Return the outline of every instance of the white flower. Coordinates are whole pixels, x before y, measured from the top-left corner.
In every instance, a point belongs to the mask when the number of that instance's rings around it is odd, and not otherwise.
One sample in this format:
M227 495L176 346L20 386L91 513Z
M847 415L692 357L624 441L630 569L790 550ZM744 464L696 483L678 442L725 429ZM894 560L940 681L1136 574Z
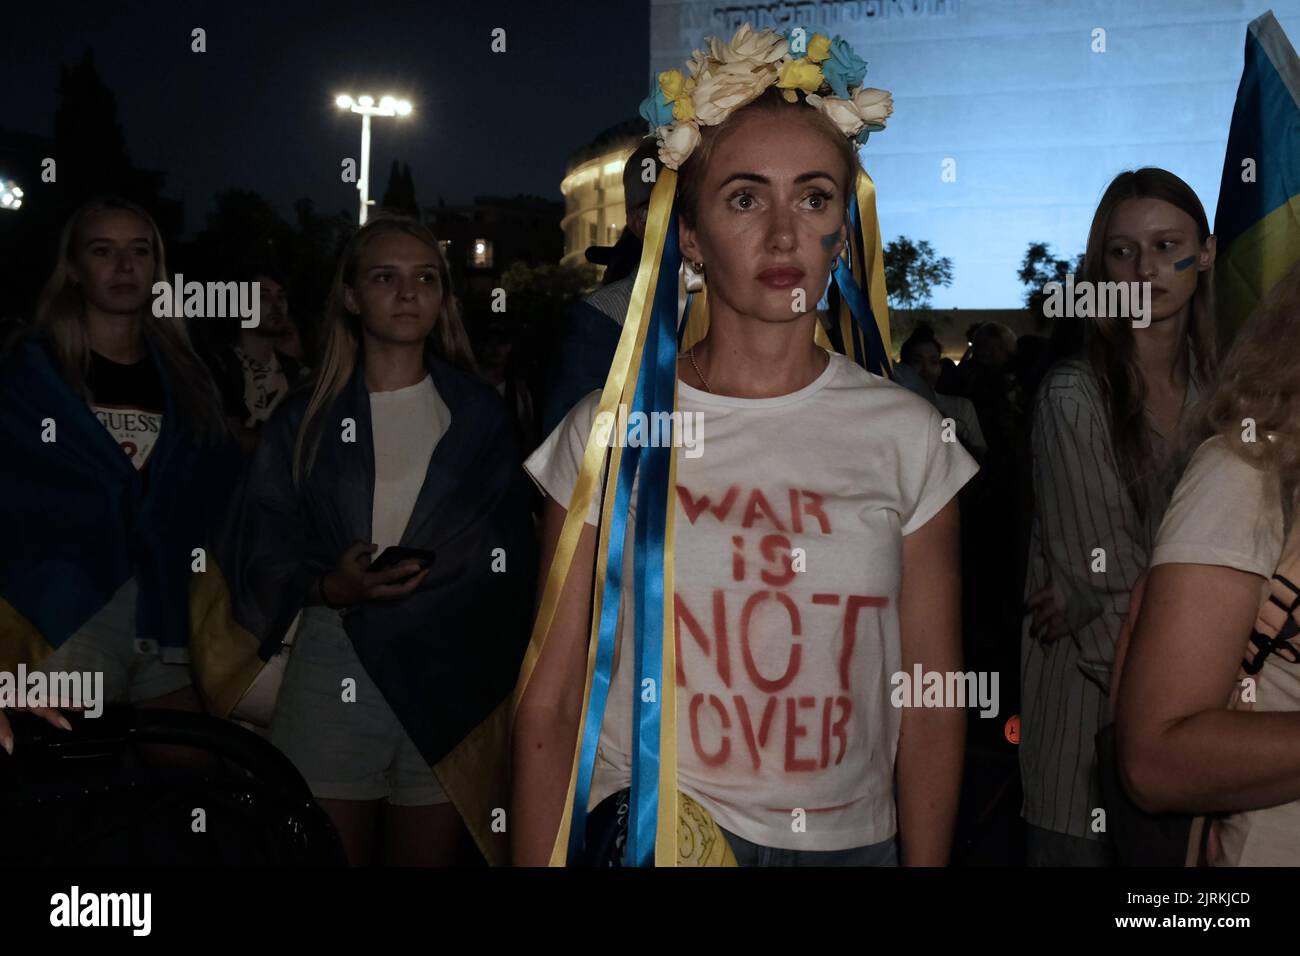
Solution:
M689 76L696 77L707 70L712 61L708 50L695 50L687 64Z
M888 91L872 88L861 87L853 96L854 107L865 124L883 127L893 111L892 96Z
M691 122L683 122L667 126L658 127L656 131L659 149L657 154L665 167L676 170L682 165L700 142L700 135L697 125Z
M772 63L786 56L789 52L787 40L772 30L756 31L747 23L740 27L730 41L725 44L716 37L708 39L713 59L725 65L740 61L752 62L756 65Z
M763 91L776 82L779 74L776 64L751 61L736 61L728 64L715 64L698 77L693 99L696 116L701 125L715 125L721 123L732 112L757 98Z
M808 94L806 98L806 102L824 113L840 130L847 137L853 137L861 130L864 124L854 109L852 101L834 97L825 97L815 94Z
M824 97L814 94L806 95L806 102L820 110L832 120L846 137L855 137L867 124L883 127L886 120L892 113L892 96L886 91L870 88L860 88L850 100L836 97Z

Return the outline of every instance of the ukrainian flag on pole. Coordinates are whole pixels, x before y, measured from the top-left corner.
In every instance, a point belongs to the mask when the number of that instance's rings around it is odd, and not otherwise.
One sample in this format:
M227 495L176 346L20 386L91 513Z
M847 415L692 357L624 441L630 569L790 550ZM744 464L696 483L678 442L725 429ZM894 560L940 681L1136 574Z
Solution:
M1218 322L1222 337L1228 341L1263 297L1300 256L1300 59L1271 11L1253 20L1248 27L1243 71L1232 118L1215 221L1218 249L1216 268Z

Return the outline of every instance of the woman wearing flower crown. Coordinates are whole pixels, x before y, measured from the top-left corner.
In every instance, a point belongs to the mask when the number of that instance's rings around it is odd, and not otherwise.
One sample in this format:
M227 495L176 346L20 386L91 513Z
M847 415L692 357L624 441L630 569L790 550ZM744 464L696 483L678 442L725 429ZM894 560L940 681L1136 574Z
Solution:
M841 38L755 32L744 26L727 45L715 39L682 72L666 71L642 111L656 129L665 166L680 171L676 199L681 253L705 279L709 312L708 334L676 358L676 408L698 424L694 448L676 448L674 614L666 622L676 635L676 778L685 808L705 811L726 838L713 860L752 865L889 865L946 863L957 807L965 718L961 709L911 706L921 695L898 691L915 673L960 671L957 491L977 469L927 402L814 343L817 304L848 237L849 201L861 170L855 144L890 115L889 94L860 87L866 67ZM521 680L514 734L513 858L520 864L546 863L561 827L582 710L600 503L593 500L536 666ZM632 606L625 606L587 807L592 808L576 859L608 864L607 841L617 850L635 752L631 714L645 683L633 680ZM594 393L578 404L525 465L547 495L543 565L552 564L600 396ZM631 547L623 576L632 581Z

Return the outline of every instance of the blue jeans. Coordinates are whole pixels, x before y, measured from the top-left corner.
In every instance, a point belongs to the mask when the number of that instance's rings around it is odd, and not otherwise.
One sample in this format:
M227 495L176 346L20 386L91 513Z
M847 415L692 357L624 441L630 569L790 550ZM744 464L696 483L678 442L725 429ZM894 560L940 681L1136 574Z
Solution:
M796 867L845 867L898 866L895 837L874 844L842 850L829 851L795 850L768 847L753 843L723 828L724 834L733 851L739 866Z

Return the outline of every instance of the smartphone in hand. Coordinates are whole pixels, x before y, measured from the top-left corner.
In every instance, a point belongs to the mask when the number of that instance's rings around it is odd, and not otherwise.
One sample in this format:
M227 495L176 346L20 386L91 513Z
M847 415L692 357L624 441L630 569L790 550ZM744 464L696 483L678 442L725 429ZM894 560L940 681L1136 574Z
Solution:
M371 573L383 571L408 561L415 560L419 565L419 572L433 565L435 558L435 551L396 546L391 546L386 549L372 561L366 570Z

